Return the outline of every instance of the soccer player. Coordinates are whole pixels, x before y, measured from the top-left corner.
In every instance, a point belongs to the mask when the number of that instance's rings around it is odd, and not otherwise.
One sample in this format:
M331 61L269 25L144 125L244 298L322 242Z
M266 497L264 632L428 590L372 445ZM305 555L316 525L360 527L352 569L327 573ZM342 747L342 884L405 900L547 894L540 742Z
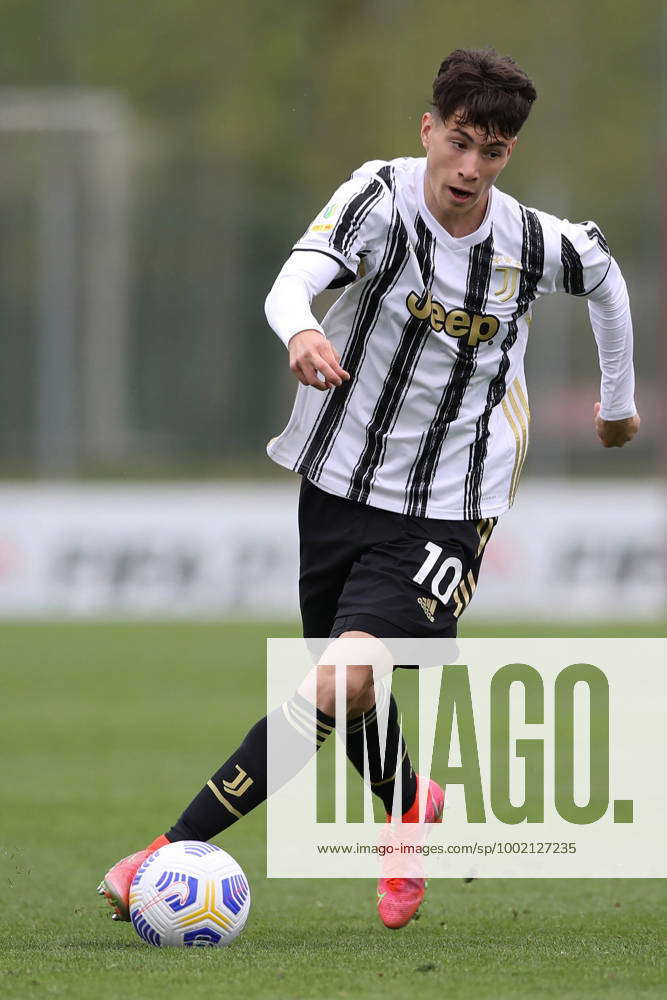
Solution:
M634 401L631 318L625 282L599 227L593 222L574 223L522 205L494 185L516 149L518 134L537 96L532 83L514 61L491 50L455 50L442 62L434 82L432 108L420 120L425 157L367 162L341 185L295 246L266 300L267 320L288 348L290 366L300 383L289 425L267 448L272 459L302 475L299 509L301 610L305 637L452 637L476 587L484 550L498 518L513 503L526 451L530 416L523 366L534 302L545 293L563 292L586 299L602 372L600 401L594 405L594 426L603 447L623 447L640 429ZM267 797L266 718L259 721L166 834L109 870L100 887L121 919L128 919L128 885L147 853L170 840L209 840ZM347 755L362 776L366 743L371 785L391 814L398 773L403 822L417 822L419 797L425 801L424 821L439 822L443 809L443 789L416 776L400 732L396 700L389 698L385 758L379 755L377 713L371 668L355 667L347 675ZM273 717L295 761L305 760L302 730L315 701L318 745L332 732L335 700L331 668L319 668L316 685L303 686ZM423 878L381 878L378 894L380 919L389 927L401 927L413 917L424 895ZM347 286L320 326L310 311L312 298L327 287Z

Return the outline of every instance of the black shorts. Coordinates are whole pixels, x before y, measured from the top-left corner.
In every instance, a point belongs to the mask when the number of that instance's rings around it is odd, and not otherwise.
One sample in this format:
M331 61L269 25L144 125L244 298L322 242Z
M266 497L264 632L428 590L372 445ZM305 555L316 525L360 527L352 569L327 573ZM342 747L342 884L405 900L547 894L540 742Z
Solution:
M498 518L486 518L479 520L447 520L403 515L332 495L302 478L299 505L300 558L300 601L304 638L335 637L349 630L359 630L381 638L446 638L456 636L458 619L474 593L485 547Z

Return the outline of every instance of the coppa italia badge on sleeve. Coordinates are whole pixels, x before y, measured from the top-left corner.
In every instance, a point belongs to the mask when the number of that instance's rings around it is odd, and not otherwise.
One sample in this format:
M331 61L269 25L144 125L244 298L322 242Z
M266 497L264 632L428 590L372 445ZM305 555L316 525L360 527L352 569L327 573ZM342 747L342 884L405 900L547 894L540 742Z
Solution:
M322 212L310 227L310 231L319 232L329 231L333 229L334 224L333 220L339 207L338 203L330 203Z
M430 877L666 877L664 845L667 838L667 793L661 776L667 748L667 731L663 719L667 681L667 639L489 639L475 640L273 639L268 642L269 777L267 873L270 877L374 877L380 863L384 876L418 874ZM443 823L387 824L382 805L346 762L345 670L368 664L373 666L378 729L385 752L388 693L394 687L406 743L415 770L445 787ZM299 727L304 740L312 739L312 748L295 767L279 731L272 735L271 712L282 706L287 713L295 690L305 691L319 664L336 667L336 731L326 737L312 707L310 720L300 701Z

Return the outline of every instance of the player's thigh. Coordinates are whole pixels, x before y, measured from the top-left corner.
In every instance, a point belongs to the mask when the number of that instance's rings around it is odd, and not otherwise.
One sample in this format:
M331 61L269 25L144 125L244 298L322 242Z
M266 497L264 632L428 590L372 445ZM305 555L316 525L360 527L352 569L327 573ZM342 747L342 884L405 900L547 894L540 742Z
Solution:
M369 548L354 565L346 581L338 603L334 635L353 628L362 629L379 636L448 638L456 636L459 619L475 592L484 549L495 523L495 518L478 521L448 521L401 516L395 523L392 536Z
M304 478L302 482L299 501L300 570L299 577L299 592L304 637L328 637L332 631L340 595L353 565L360 552L359 541L363 533L360 529L358 504L322 491Z

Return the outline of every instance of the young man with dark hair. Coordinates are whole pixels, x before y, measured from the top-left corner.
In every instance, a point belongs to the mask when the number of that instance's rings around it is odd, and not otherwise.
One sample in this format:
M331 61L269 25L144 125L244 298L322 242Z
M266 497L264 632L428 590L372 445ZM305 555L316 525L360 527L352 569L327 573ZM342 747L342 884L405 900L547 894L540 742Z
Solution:
M452 637L476 587L484 549L499 516L513 503L526 451L530 416L523 364L533 303L542 295L560 291L586 298L602 370L601 401L594 408L595 429L604 447L624 446L640 428L633 397L632 329L626 285L595 222L575 224L524 206L495 188L537 95L531 82L514 61L491 50L456 50L442 62L433 85L433 110L422 115L421 138L426 157L366 162L341 186L299 240L265 302L268 321L288 347L290 366L300 383L288 428L267 447L272 459L302 475L299 509L301 610L305 637ZM170 830L144 850L114 865L100 886L121 919L128 919L129 881L149 851L168 841L214 837L267 797L266 718L257 723ZM423 795L401 736L396 702L390 697L385 758L381 756L371 667L347 670L348 757L363 776L366 746L372 789L393 812L395 776L400 773L402 821L417 822L422 797L425 822L440 822L445 795L435 781L423 781ZM332 670L322 667L273 717L296 768L307 759L301 724L316 704L318 746L332 730L335 703ZM423 878L380 879L378 909L385 926L401 927L413 917L425 893ZM311 313L311 299L326 287L348 286L320 325Z

